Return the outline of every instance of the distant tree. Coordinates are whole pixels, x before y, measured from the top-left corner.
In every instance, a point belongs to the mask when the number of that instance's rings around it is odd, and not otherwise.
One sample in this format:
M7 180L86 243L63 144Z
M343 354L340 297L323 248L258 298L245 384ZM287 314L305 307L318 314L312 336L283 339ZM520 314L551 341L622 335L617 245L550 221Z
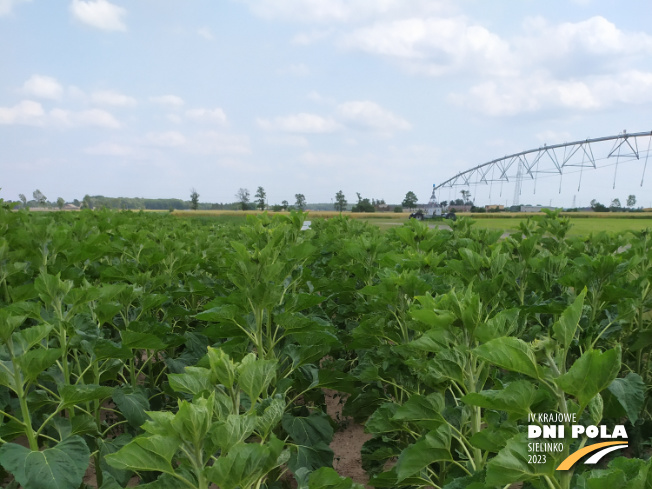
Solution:
M357 204L352 207L351 212L375 212L375 208L368 198L362 198L359 192L355 194L357 194L358 200Z
M19 193L19 198L22 203L24 209L25 208L27 207L27 200L25 195L21 193L20 195Z
M610 209L613 211L618 210L621 208L621 204L619 199L617 198L615 199L613 199L610 205Z
M402 213L403 211L403 210L402 206L395 206L394 208L394 212L397 213Z
M61 210L62 210L65 204L65 200L61 197L58 197L57 201L57 205L60 211Z
M192 187L190 196L191 204L191 209L193 210L197 210L199 206L199 195L195 188L193 188Z
M448 201L445 200L440 202L441 207L445 208L446 207L448 206Z
M472 204L472 202L470 202L471 195L470 191L466 190L463 190L459 192L462 194L462 198L466 206L467 205Z
M347 201L341 189L336 194L334 208L341 213L345 210L347 205Z
M46 204L47 198L39 189L38 189L33 192L33 197L39 206L42 206Z
M78 207L79 207L81 203L80 202L78 199L74 199L73 202L74 205Z
M453 201L451 201L449 205L456 205L460 206L464 205L464 200L460 199L456 199Z
M635 195L629 195L626 202L628 208L629 207L634 207L636 204L636 199Z
M93 209L93 203L91 198L87 193L82 200L80 208L84 209Z
M596 212L608 212L609 210L608 208L599 202L595 199L592 199L590 203L592 210Z
M244 188L240 188L236 194L235 194L237 201L240 205L243 211L247 209L248 204L250 200L250 194L249 190Z
M301 211L305 210L306 204L306 199L304 195L305 194L295 194L295 200L296 198L295 206Z
M283 210L286 211L287 211L289 206L289 202L287 200L283 200L281 204Z
M261 210L261 211L265 209L266 205L266 193L263 187L259 186L255 195L256 201L256 207Z
M409 209L413 209L417 206L418 199L415 193L411 191L409 191L408 193L407 191L405 198L402 203L402 206Z

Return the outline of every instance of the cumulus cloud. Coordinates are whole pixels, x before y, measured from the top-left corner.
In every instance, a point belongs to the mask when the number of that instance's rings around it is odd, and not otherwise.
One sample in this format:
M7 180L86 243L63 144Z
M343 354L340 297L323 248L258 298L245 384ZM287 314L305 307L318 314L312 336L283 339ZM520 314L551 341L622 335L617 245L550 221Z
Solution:
M319 116L314 114L304 113L299 113L291 115L278 117L271 119L266 119L258 118L257 123L263 129L271 131L276 131L292 133L304 133L308 134L331 133L340 129L340 125L332 119Z
M184 105L184 100L180 97L175 95L171 95L167 95L159 96L149 98L150 102L170 107L180 107Z
M499 74L513 71L513 56L510 49L509 43L482 26L470 23L464 17L444 18L431 18L412 18L380 23L356 29L341 38L340 42L342 46L396 59L407 63L410 68L437 76L461 70L470 70Z
M202 108L197 109L192 109L185 112L186 117L192 120L199 121L197 122L216 123L224 126L227 122L227 118L225 112L220 108L210 109Z
M70 6L70 10L75 19L92 27L108 31L126 31L126 26L123 19L126 13L126 10L105 0L93 0L89 1L79 0L72 0Z
M383 108L375 102L369 101L348 101L337 106L337 113L343 120L350 124L384 133L392 133L399 130L407 130L411 128L411 124L406 120L388 110Z
M255 14L265 18L304 22L322 23L363 21L367 19L381 17L392 17L408 15L426 15L451 10L453 3L449 0L304 0L242 0L250 9Z
M451 101L466 108L492 116L510 116L547 109L556 109L593 110L610 107L616 104L636 104L652 102L652 73L632 70L624 73L613 75L594 76L583 80L562 80L551 78L547 73L540 73L527 77L489 81L476 85L466 94L455 94L450 97Z
M22 3L31 0L0 0L0 16L2 16L7 15L11 13L14 6L20 3Z
M523 27L527 34L514 40L514 45L524 63L537 61L538 64L570 57L576 58L580 56L609 57L639 54L652 54L652 36L641 32L625 32L621 30L613 23L601 16L595 16L586 20L572 23L552 24L540 17L526 19Z
M29 100L25 100L12 107L0 107L0 124L9 125L43 125L44 121L45 113L40 103Z
M137 100L133 98L115 91L107 90L93 92L91 96L91 101L96 104L124 107L133 106L137 104Z
M52 99L56 100L60 99L63 93L63 88L55 78L41 75L34 75L25 81L22 87L22 92L29 95L41 98Z
M29 100L25 100L12 107L0 107L0 124L11 125L17 125L50 126L64 128L78 126L92 126L116 129L121 127L120 123L116 120L112 114L103 110L95 109L79 111L69 111L58 108L53 109L47 113L43 108L40 103Z

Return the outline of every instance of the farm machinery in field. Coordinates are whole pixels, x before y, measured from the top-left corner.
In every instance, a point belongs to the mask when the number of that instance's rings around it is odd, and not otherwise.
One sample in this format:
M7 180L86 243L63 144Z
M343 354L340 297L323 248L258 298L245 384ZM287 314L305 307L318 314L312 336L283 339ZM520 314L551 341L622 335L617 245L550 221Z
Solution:
M446 212L448 208L440 205L437 201L435 193L435 184L433 184L433 190L429 202L424 209L420 209L410 214L409 219L416 219L421 221L426 220L431 220L440 221L445 219L456 220L456 215L454 211Z

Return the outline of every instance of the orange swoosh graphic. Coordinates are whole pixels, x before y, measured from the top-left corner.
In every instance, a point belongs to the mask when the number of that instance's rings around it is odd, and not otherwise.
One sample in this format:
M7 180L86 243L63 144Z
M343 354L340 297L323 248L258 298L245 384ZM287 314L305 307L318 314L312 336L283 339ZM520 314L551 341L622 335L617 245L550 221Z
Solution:
M587 454L608 446L617 445L626 445L628 442L620 441L615 441L611 442L604 442L591 445L583 448L577 451L570 455L558 466L556 470L568 470L581 458Z

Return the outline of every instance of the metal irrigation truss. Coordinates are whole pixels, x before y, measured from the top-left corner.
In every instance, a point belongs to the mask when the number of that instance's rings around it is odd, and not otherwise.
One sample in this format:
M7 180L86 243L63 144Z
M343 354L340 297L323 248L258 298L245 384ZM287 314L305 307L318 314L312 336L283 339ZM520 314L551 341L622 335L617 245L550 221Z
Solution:
M614 165L614 189L619 164L638 159L644 161L641 182L642 187L652 142L652 132L628 133L624 130L622 134L560 144L548 145L495 159L460 173L440 184L433 186L433 198L437 191L446 188L484 184L491 185L495 182L502 183L515 183L514 204L517 205L523 179L531 179L536 187L536 180L545 176L559 175L561 191L561 178L565 173L580 172L580 186L582 173L585 168L596 169ZM639 140L641 140L641 149L639 149Z

